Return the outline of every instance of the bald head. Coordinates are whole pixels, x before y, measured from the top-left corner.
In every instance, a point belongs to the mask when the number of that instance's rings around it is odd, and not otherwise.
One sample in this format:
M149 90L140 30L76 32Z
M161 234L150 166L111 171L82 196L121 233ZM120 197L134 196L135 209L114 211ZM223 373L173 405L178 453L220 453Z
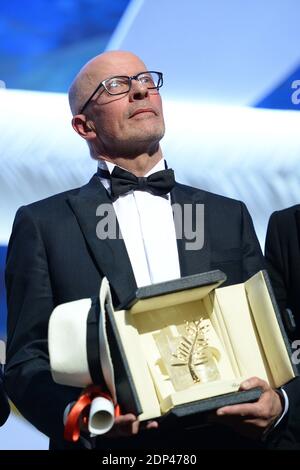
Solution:
M131 67L133 71L138 67L140 71L146 70L146 66L137 56L130 52L124 51L107 51L91 59L88 63L84 65L75 78L72 83L69 90L69 102L72 113L74 115L78 114L83 105L99 84L103 80L111 76L118 75L128 75Z
M83 67L75 78L69 90L69 102L73 114L72 125L75 131L88 143L92 157L96 159L100 158L125 164L125 169L127 159L134 159L138 156L143 155L147 157L155 155L150 161L161 158L159 143L164 134L164 123L161 97L157 87L149 86L146 80L140 80L136 78L138 74L147 71L145 64L133 53L122 51L110 51L97 56L90 61ZM118 76L135 77L135 80L130 82L129 89L124 93L113 95L102 89L93 96L94 92L104 80ZM92 95L93 97L82 113L80 111ZM119 160L125 158L125 162Z

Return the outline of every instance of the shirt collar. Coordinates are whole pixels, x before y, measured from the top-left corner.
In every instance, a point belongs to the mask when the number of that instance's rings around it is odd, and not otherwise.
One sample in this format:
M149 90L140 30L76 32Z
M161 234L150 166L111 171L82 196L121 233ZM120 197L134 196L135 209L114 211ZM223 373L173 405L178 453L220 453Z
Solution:
M163 158L158 162L157 162L155 166L147 173L143 176L147 177L152 174L158 171L164 170L166 168L165 164L165 160ZM108 172L111 173L116 165L114 163L107 161L103 160L99 160L98 163L98 167L104 170L110 171ZM122 169L126 170L125 168Z

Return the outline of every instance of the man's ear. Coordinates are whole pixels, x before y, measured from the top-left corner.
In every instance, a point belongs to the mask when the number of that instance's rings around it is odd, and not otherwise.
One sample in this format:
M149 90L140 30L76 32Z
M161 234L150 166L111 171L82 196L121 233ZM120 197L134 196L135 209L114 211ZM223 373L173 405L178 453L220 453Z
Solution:
M87 140L88 140L92 139L96 137L96 130L93 122L91 121L87 121L85 116L81 114L82 115L75 115L72 120L72 126L75 131L82 137Z

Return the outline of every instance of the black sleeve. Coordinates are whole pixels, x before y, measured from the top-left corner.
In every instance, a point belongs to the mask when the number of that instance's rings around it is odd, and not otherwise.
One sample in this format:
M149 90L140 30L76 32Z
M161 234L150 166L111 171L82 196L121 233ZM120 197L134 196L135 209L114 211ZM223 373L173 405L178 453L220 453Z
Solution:
M289 403L289 407L287 413L277 426L270 433L266 443L267 447L271 449L294 450L300 450L300 377L297 377L292 380L280 388L284 389L288 397Z
M2 368L0 365L0 427L4 424L8 417L10 412L10 409L6 395L4 391L3 385Z
M287 271L284 260L287 254L283 252L283 248L287 249L287 241L282 236L284 227L279 225L280 221L279 212L274 212L270 217L267 230L265 248L265 255L267 268L272 284L277 302L282 312L288 307ZM282 387L287 393L289 401L289 408L287 414L275 430L271 434L271 446L286 449L300 449L300 377L297 377Z
M251 217L247 208L245 204L241 202L242 212L242 236L243 258L243 281L245 281L262 269L265 269L265 264L261 248L258 240L256 234Z
M271 216L268 224L265 247L265 255L268 272L271 280L277 302L282 312L287 306L287 298L288 296L286 284L284 277L284 268L282 248L282 244L280 240L280 231L278 227L277 212L274 212Z
M49 317L55 305L52 292L46 252L40 231L29 207L22 207L17 213L14 223L8 249L6 272L7 304L8 308L7 361L5 373L5 386L9 396L24 417L41 431L50 437L61 439L63 435L63 413L67 404L77 399L81 389L58 385L53 380L50 370L47 339Z

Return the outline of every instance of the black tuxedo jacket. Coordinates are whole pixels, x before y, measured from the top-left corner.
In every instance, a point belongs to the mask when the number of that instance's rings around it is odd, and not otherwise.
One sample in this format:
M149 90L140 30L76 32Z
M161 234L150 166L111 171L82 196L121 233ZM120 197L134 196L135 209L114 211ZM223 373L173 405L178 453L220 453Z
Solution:
M288 308L292 311L296 325L295 332L288 331L289 335L291 339L300 339L300 204L284 210L275 212L271 216L269 221L266 239L265 253L268 270L279 306L284 314L284 309Z
M101 279L106 275L111 285L115 306L127 299L129 293L135 291L136 283L123 239L99 240L96 235L96 226L99 221L95 211L100 204L112 204L109 196L95 174L88 184L78 189L68 191L19 209L16 216L9 245L6 274L8 309L8 328L6 386L9 396L23 415L36 427L51 438L50 448L66 448L81 447L63 442L63 413L67 404L77 399L80 391L76 388L61 386L53 382L50 371L47 344L47 332L49 316L56 305L66 302L98 295ZM171 194L172 201L182 205L202 203L205 209L205 240L203 249L196 251L185 249L185 239L177 240L181 272L183 276L219 268L227 274L227 285L244 281L263 267L263 259L248 211L243 203L177 183ZM112 441L104 438L98 440L98 447L159 447L165 448L175 446L187 447L193 445L190 435L177 435L180 443L159 431L142 433L136 438L124 438ZM205 445L215 447L222 446L224 432L220 430L219 443L215 431L209 439L200 441L198 432L194 444L198 447ZM237 446L238 438L234 436L233 447Z
M2 369L0 365L0 426L2 426L6 421L9 415L10 411L10 409L9 405L3 386L3 378Z

